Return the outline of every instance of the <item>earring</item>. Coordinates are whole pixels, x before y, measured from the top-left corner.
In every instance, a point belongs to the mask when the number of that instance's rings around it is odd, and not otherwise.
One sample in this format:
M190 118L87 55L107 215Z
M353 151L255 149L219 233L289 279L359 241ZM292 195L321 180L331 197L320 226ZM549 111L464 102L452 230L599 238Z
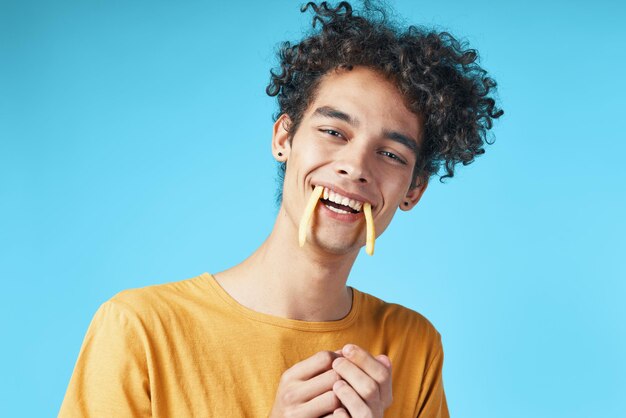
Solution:
M409 204L406 200L404 203L404 206L408 207L409 205Z
M282 157L283 153L282 155L282 152L278 152L277 156L278 155L280 157Z

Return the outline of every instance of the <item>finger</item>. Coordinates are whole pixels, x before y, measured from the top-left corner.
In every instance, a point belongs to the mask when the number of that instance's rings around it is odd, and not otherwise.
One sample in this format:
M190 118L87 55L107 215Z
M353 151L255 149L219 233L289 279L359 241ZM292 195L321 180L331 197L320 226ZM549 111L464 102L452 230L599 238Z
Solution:
M367 374L376 381L380 389L380 394L385 405L390 405L392 400L391 379L391 360L386 356L382 355L375 359L369 352L358 346L353 344L347 344L342 350L343 355Z
M350 416L347 411L343 408L339 408L335 410L332 416L334 417L332 418L350 418Z
M373 406L382 403L382 400L378 383L356 365L349 360L344 358L337 358L333 363L333 368L341 378L349 384L368 405Z
M321 373L330 369L332 362L338 355L331 351L321 351L302 361L297 363L286 371L282 376L282 378L289 381L296 380L305 381Z
M388 381L386 382L379 382L379 388L381 393L381 397L383 401L383 403L386 407L390 406L393 400L392 387L392 365L391 361L389 357L383 354L382 354L375 357L378 361L382 363L388 368L389 372Z
M336 371L331 369L302 383L298 384L297 388L292 389L298 392L294 395L294 400L300 402L304 402L312 399L319 395L332 390L333 384L340 378Z
M373 416L372 410L351 386L343 380L340 380L334 384L333 391L345 409L346 409L350 416Z
M390 372L390 365L388 367L375 358L368 352L359 346L352 344L347 344L342 350L343 356L347 358L378 382L384 381L389 378Z
M383 354L375 356L376 360L377 360L382 363L389 369L391 369L391 363L390 359L386 355Z
M317 417L332 414L334 410L340 407L341 403L338 397L334 391L331 390L320 395L301 405L301 409L297 412L302 412L301 416L308 416Z

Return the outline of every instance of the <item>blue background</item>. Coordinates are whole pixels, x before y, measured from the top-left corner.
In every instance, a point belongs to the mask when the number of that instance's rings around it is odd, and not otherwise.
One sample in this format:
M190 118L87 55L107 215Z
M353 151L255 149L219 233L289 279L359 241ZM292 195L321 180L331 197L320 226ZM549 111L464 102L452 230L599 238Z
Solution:
M227 268L250 254L270 232L275 215L276 166L269 152L274 101L263 93L278 41L298 39L311 20L298 12L298 1L211 2L201 1L0 1L0 307L1 343L0 416L56 416L87 327L96 307L122 289L172 281ZM387 232L378 240L376 256L357 259L349 284L425 314L442 333L445 352L444 382L453 417L626 417L626 223L624 98L626 94L626 3L619 1L427 1L390 1L405 22L432 25L462 37L481 52L482 63L499 82L499 94L506 113L494 130L497 140L472 166L462 167L446 185L433 180L421 203L411 213L399 213Z

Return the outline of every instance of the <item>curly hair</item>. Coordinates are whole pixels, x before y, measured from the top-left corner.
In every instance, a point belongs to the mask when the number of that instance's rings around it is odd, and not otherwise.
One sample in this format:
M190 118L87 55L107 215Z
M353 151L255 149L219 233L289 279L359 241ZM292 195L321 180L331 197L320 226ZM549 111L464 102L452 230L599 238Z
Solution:
M313 101L322 77L331 70L363 66L377 71L393 82L405 98L407 108L424 118L424 130L418 160L414 168L412 188L439 173L442 166L445 171L440 180L453 176L456 163L467 165L473 162L476 156L484 153L484 143L491 144L486 132L493 127L493 120L504 114L496 105L494 95L496 83L478 63L478 53L445 31L439 33L423 27L411 26L402 31L390 23L382 9L375 9L366 0L364 14L355 13L348 2L342 1L335 8L324 2L317 4L311 1L301 7L301 12L313 10L312 33L295 45L285 41L277 51L281 66L270 71L271 79L266 89L268 96L277 96L279 108L274 120L284 113L290 117L291 123L288 129L292 138L298 128L304 113ZM286 166L283 162L279 168L279 181L283 180Z

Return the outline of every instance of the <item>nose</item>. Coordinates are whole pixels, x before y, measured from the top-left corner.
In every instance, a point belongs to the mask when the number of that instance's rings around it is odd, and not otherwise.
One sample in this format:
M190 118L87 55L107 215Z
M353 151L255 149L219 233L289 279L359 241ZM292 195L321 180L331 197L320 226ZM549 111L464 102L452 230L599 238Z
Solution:
M371 181L371 177L368 164L366 151L355 149L357 147L346 147L335 163L335 171L340 176L359 183L367 183Z

